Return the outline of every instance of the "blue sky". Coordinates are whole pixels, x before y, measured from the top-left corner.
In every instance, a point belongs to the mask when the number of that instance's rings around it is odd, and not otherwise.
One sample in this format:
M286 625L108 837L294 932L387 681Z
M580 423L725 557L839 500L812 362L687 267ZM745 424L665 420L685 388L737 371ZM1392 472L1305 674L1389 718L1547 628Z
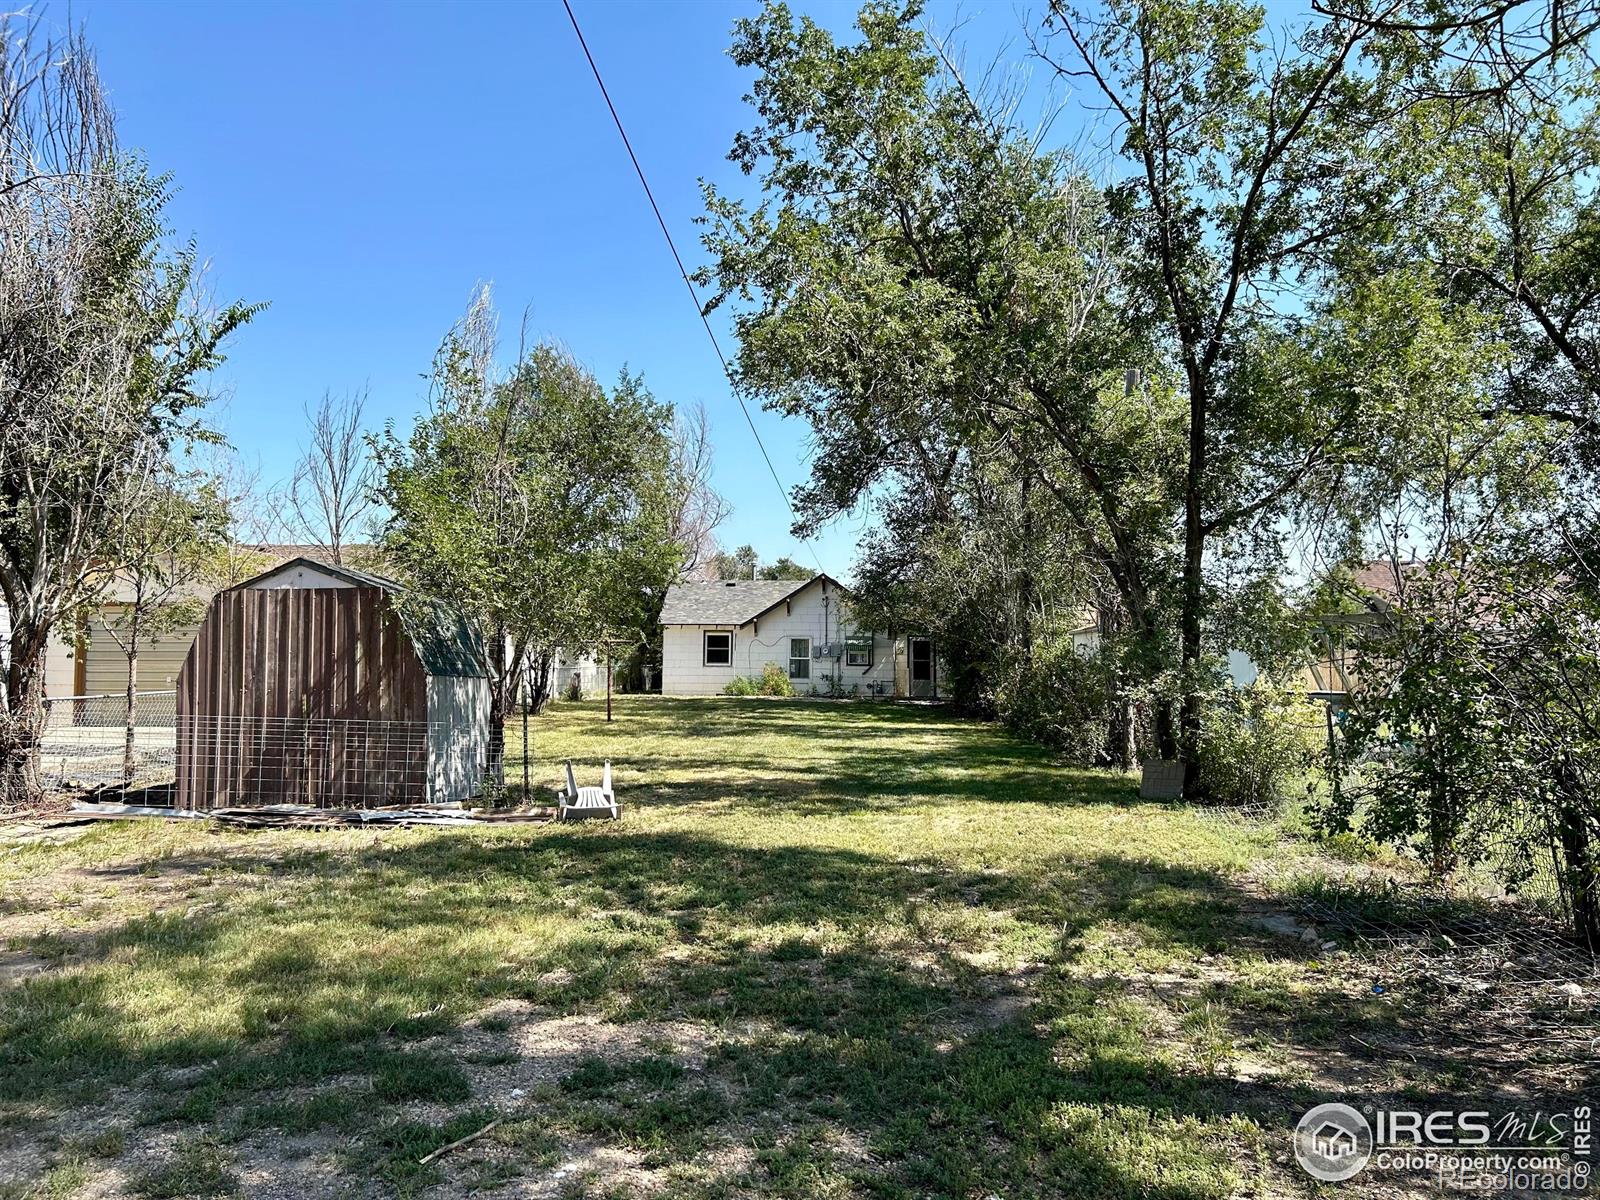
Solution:
M708 406L717 453L716 485L735 507L720 540L812 561L788 532L789 519L669 257L559 3L218 4L75 0L71 17L85 22L119 115L121 135L180 188L169 212L178 235L195 237L216 295L271 304L234 342L217 380L227 395L220 417L229 437L269 480L286 474L302 432L301 406L325 391L371 388L370 420L406 427L422 404L429 356L479 280L491 281L509 334L526 306L533 334L558 338L606 380L624 364L643 372L660 399ZM746 188L725 155L735 132L748 125L747 78L726 56L731 24L755 3L635 4L574 0L574 6L681 250L697 263L698 177ZM1021 9L1004 0L989 9L971 3L932 13L938 29L963 19L965 38L986 53L1021 30ZM756 422L786 484L805 478L807 445L804 425L756 411ZM812 541L823 567L847 574L862 522L845 519ZM793 7L838 30L848 30L855 6L801 1Z

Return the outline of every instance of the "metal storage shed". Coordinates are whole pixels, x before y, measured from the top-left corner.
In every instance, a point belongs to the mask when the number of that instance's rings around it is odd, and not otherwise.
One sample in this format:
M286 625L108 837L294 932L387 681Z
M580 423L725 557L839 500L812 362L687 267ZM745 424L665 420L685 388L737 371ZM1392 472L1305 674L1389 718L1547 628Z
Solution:
M480 637L461 614L388 578L299 557L215 595L177 679L176 805L187 809L288 803L330 807L461 801L478 794L483 778L489 743L489 686Z

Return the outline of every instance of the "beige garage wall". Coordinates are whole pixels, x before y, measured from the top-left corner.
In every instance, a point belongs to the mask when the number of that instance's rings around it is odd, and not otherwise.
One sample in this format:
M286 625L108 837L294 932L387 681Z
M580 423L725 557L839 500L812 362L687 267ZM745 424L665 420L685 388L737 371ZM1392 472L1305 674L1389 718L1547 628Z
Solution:
M107 627L106 620L120 621L120 613L105 610L90 620L88 644L83 663L83 695L124 694L127 687L127 661L123 649ZM137 685L140 691L172 690L175 686L178 673L198 630L197 623L152 636L140 636Z

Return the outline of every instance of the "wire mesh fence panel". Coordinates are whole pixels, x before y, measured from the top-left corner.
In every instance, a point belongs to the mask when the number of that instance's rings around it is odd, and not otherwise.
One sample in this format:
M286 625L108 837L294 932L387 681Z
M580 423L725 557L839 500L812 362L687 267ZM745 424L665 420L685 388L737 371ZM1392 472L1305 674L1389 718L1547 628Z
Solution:
M359 807L426 802L429 798L430 726L425 722L263 717L185 716L178 721L177 805L187 808L296 804L324 807Z
M169 803L174 771L176 693L171 691L137 693L131 719L126 695L101 695L54 698L46 700L39 759L41 780L47 789L70 794L97 794L109 791L151 793L150 803Z
M458 793L460 778L473 776L462 764L473 755L468 731L439 722L176 714L173 692L139 694L130 723L126 699L115 696L68 697L49 701L40 755L41 776L47 790L75 799L195 809L289 804L322 808L356 808L428 803L440 799L440 780L449 777Z

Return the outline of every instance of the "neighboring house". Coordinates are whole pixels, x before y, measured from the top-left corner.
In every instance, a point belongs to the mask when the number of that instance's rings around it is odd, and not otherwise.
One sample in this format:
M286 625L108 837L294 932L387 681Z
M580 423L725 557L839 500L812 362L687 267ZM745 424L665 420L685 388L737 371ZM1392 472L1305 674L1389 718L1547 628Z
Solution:
M573 682L577 682L582 693L586 697L604 692L606 684L606 667L604 662L594 654L571 652L558 648L552 656L551 672L552 678L552 692L558 698L564 698L568 695Z
M1318 625L1317 648L1297 673L1296 683L1309 699L1328 702L1338 708L1346 703L1356 684L1355 666L1362 628L1385 623L1398 601L1405 576L1421 566L1416 563L1397 564L1388 560L1375 560L1352 572L1354 611L1313 614L1310 619ZM1262 673L1259 666L1243 650L1229 649L1226 653L1226 669L1233 687L1251 687ZM1071 632L1074 651L1086 655L1096 652L1102 642L1097 613L1090 607Z
M829 576L820 573L808 580L746 580L678 583L669 589L662 610L663 642L662 693L669 695L711 695L721 693L736 676L760 677L767 664L777 664L800 694L938 697L943 668L928 637L894 636L857 627L849 615L847 590Z

